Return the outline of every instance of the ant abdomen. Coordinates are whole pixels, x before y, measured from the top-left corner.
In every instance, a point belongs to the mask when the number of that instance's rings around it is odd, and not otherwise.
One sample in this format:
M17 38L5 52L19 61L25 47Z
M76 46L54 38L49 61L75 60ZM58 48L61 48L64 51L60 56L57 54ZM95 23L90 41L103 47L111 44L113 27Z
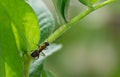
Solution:
M38 50L36 50L30 54L32 55L30 56L35 57L39 57L39 53Z

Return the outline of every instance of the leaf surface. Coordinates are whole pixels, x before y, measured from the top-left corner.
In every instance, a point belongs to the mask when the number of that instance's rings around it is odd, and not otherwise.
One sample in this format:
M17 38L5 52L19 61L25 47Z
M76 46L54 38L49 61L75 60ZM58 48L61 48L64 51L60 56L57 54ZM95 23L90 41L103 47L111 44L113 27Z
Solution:
M70 4L70 0L52 0L54 4L56 11L61 23L62 23L62 17L65 21L66 22L70 21L69 20L69 10Z
M38 23L37 18L34 12L30 6L23 0L15 1L17 0L8 0L10 1L6 0L0 0L0 4L3 5L4 8L9 15L12 25L13 28L14 26L13 30L16 38L17 44L20 47L18 48L24 52L30 51L31 50L35 48L36 46L33 44L35 43L37 44L40 38L40 32ZM16 6L16 10L15 8Z
M3 56L2 47L0 45L0 77L5 77L5 69L4 60Z
M98 2L98 0L79 0L82 4L86 5L88 8L92 8L94 6L92 5Z
M43 43L48 37L48 36L52 34L55 27L55 21L53 17L53 16L49 10L46 6L45 3L41 0L29 0L28 2L34 10L38 17L40 26L41 33L40 37L41 35L41 39L39 43L39 44Z
M0 61L3 63L0 63L0 66L3 68L0 68L1 69L0 73L0 77L23 77L23 69L21 59L19 54L18 51L16 44L16 43L12 29L11 22L9 16L5 10L4 10L3 6L0 5L0 51L1 59Z
M22 63L23 54L27 54L27 52L32 50L36 48L36 44L35 46L34 43L38 43L40 39L40 31L38 21L36 16L34 12L30 6L23 0L15 1L17 0L0 0L0 46L1 50L0 51L2 56L1 60L2 64L0 66L3 67L1 71L3 72L3 76L1 73L1 76L12 77L24 77L23 72L26 72L23 69L23 61Z

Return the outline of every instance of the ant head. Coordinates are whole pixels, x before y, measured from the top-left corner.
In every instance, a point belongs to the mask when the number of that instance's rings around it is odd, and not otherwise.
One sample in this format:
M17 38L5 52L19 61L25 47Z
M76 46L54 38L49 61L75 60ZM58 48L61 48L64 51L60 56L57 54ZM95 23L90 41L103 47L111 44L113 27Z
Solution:
M43 43L47 46L49 46L49 43L47 42Z

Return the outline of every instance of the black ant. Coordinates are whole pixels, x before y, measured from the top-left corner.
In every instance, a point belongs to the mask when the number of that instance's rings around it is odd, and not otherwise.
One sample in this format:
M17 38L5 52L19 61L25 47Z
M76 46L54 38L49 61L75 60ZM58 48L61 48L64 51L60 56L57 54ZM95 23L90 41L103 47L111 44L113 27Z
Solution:
M48 45L49 47L49 43L48 42L44 42L43 45L38 48L39 49L33 50L35 51L31 53L31 56L34 57L39 57L40 52L41 53L45 55L42 51L47 48Z

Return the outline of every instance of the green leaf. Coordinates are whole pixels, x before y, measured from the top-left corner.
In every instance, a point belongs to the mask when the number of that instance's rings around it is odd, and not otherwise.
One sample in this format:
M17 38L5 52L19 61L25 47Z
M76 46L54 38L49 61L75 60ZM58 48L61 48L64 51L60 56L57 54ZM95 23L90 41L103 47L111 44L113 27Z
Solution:
M70 1L71 0L61 0L61 13L63 17L66 22L70 19L68 19L68 13L70 12L68 12Z
M38 60L32 63L30 69L29 77L40 77L41 76L44 64L44 60L41 61L39 58Z
M92 4L90 0L79 0L80 2L90 8L92 8Z
M30 51L36 48L36 44L35 46L34 43L37 44L39 42L40 36L40 32L39 25L37 19L37 17L31 7L23 0L15 1L17 0L0 0L0 5L3 6L0 11L0 15L3 16L0 21L1 25L4 25L4 27L2 26L0 26L1 32L1 34L0 34L2 38L1 39L2 41L1 46L3 52L4 50L4 54L3 56L5 59L5 67L6 77L23 77L23 67L24 69L24 73L27 77L27 73L26 68L29 68L24 66L28 65L29 67L29 63L28 63L24 65L21 64L25 64L21 61L20 54L21 56L21 50L23 53L21 57L25 60L23 57L23 54L27 54L27 51ZM4 9L7 14L8 15L3 15L1 12L2 9ZM5 20L2 19L7 18L9 18ZM7 23L8 19L9 19L9 23ZM28 62L27 61L23 61L26 62ZM19 54L18 52L19 49ZM16 10L15 8L16 6ZM4 34L3 32L4 30ZM18 50L17 48L18 46ZM4 39L5 38L7 39Z
M30 51L34 49L35 49L36 46L33 44L35 43L37 44L40 38L40 32L38 23L37 18L31 7L23 0L15 1L17 0L8 0L10 1L6 0L0 0L0 4L4 6L5 10L8 12L10 19L12 23L12 26L16 40L18 48L24 52L24 53L28 51ZM17 9L14 8L16 7Z
M62 15L62 17L65 21L66 22L70 21L69 20L68 15L69 17L69 12L70 0L52 0L54 4L56 11L58 15L58 16L60 20ZM60 21L62 21L61 19Z
M48 77L46 71L44 69L42 72L42 76L40 77Z
M6 10L4 10L5 8L4 7L0 5L0 56L2 57L1 59L2 63L0 63L0 67L2 66L4 67L0 68L1 69L0 73L0 77L23 77L23 69L21 59L19 54L18 51L16 44L16 43L12 29L11 24L10 18L9 15ZM4 60L4 64L3 62ZM6 72L6 76L5 74Z
M4 64L3 53L0 45L0 77L5 77L5 66Z
M92 4L96 4L99 0L90 0Z
M80 2L90 8L94 7L93 6L93 4L97 3L99 1L97 0L79 0Z
M34 10L36 13L38 17L40 26L41 34L41 39L39 43L40 44L45 41L48 37L50 34L51 36L51 32L52 34L55 27L55 21L52 14L51 13L42 0L29 0L28 2Z

